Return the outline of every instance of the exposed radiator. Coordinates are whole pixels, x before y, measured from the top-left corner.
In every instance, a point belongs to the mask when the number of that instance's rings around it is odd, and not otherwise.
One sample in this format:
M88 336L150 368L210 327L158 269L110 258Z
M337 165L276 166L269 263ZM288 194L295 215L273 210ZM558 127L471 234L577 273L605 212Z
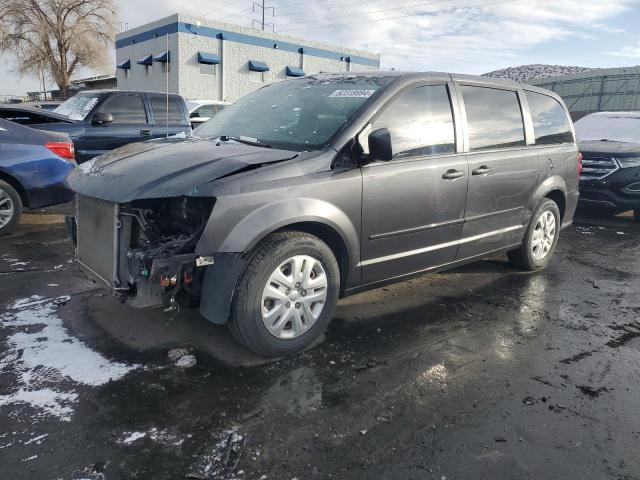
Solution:
M118 205L113 203L77 194L77 247L76 254L78 262L94 276L112 287L120 286L119 260L118 255L120 242L121 227L118 215Z

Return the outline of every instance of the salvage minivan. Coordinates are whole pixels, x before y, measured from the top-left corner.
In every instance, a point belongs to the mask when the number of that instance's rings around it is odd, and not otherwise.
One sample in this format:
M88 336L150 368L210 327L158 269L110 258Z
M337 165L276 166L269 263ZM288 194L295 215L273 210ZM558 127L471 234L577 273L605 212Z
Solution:
M213 323L228 324L236 339L262 356L280 356L300 351L318 337L330 321L338 298L423 273L447 269L504 251L515 266L531 271L546 267L555 250L561 228L571 224L577 203L580 162L573 125L563 100L550 91L497 79L437 73L374 72L351 74L322 74L270 84L244 97L217 114L188 138L171 138L128 145L84 164L67 178L70 188L77 192L76 255L81 268L109 286L135 307L199 305L201 314Z

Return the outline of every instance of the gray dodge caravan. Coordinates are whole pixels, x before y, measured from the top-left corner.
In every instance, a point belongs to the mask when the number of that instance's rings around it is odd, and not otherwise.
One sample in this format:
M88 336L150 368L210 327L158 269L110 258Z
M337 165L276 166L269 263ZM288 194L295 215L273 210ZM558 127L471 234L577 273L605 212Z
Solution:
M503 251L514 264L528 271L546 267L552 257L561 228L571 224L578 198L579 159L571 120L561 99L549 91L495 79L437 73L374 72L363 74L316 75L272 84L244 97L198 128L191 137L159 140L128 145L90 161L68 176L68 184L77 194L76 238L78 263L93 276L107 284L132 305L142 307L198 304L202 315L213 323L228 323L237 340L266 357L290 354L308 346L328 325L338 298L421 273L446 269Z

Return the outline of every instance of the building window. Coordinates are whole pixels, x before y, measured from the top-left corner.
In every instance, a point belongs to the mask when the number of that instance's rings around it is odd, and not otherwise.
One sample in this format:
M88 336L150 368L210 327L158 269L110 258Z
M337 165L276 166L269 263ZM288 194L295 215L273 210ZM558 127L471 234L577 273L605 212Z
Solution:
M170 71L170 63L168 62L163 62L162 65L162 72L163 74L171 72Z
M152 66L147 66L145 68L146 70L146 74L147 76L151 76L152 74Z
M264 83L265 79L264 76L264 72L254 71L250 71L251 80L255 82Z
M209 64L201 63L199 64L200 70L200 74L205 75L216 75L217 73L216 65L214 64Z

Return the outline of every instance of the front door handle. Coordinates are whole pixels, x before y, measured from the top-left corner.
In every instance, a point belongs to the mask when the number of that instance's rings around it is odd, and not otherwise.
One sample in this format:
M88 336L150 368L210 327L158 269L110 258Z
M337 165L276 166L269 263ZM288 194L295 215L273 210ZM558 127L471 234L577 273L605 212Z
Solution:
M491 175L493 172L493 170L486 166L482 166L477 168L472 171L472 175L476 176L485 175Z
M143 129L141 130L140 131L140 135L145 136L151 136L151 130L149 129Z
M449 170L443 174L442 178L448 180L452 180L463 177L466 173L462 170L459 170L451 169Z

